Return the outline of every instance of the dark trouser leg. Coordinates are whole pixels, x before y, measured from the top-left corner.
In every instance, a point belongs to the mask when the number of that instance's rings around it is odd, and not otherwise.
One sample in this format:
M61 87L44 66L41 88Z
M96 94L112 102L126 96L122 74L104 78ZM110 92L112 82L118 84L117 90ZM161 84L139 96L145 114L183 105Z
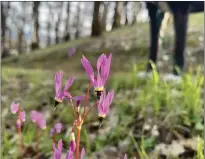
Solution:
M174 13L174 18L175 36L175 44L174 61L174 67L173 72L176 76L177 75L181 72L183 72L184 66L184 51L186 40L187 27L188 17L188 13L184 13L176 12L178 13Z
M159 12L159 11L155 5L148 3L147 6L148 11L150 19L150 43L149 60L150 60L156 64L157 60L158 43L159 33L160 28L162 20L163 20L164 14L165 13ZM153 70L152 69L150 62L149 62L147 66L147 71Z

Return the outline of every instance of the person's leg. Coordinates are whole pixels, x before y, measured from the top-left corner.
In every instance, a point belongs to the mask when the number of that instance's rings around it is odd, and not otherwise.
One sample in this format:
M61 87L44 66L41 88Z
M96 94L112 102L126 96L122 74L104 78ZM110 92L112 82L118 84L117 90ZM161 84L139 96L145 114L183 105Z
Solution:
M147 2L148 15L149 13L150 21L150 45L149 58L149 62L150 60L156 64L157 62L157 54L158 48L159 32L160 28L162 20L163 20L164 14L164 13L159 11L159 10L154 4L148 3ZM151 71L152 69L150 62L149 63L148 61L147 70L147 71Z

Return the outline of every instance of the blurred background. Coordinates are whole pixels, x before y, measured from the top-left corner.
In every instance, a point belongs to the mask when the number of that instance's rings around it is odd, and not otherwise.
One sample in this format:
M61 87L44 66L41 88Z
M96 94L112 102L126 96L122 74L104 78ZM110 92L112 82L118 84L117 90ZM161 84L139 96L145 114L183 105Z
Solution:
M3 2L1 7L2 19L2 36L4 37L4 41L3 41L5 49L9 51L9 53L14 52L19 54L23 52L29 52L35 49L40 48L45 48L51 45L61 43L67 41L84 37L93 36L97 36L101 35L103 31L110 31L123 25L133 24L139 21L144 22L148 20L147 16L147 12L145 9L145 5L139 3L133 2L127 3L129 2L118 3L120 2L95 2L95 4L92 2ZM9 55L3 52L3 57Z
M63 132L57 137L63 139L65 151L68 147L69 137L73 120L69 103L60 104L55 111L53 110L55 93L54 88L54 74L61 69L64 73L64 82L72 75L76 76L76 80L71 88L71 94L75 96L85 94L88 82L87 75L81 65L80 59L84 54L95 67L97 59L102 53L113 53L110 76L106 86L109 90L114 89L115 95L109 116L103 123L101 130L97 130L99 125L97 117L97 110L94 110L86 120L83 128L81 146L86 147L87 158L101 158L106 159L121 158L126 151L128 157L135 156L142 158L164 158L193 158L202 159L204 146L203 135L204 123L203 118L204 50L204 13L190 14L187 39L186 53L186 71L181 83L163 82L161 76L172 71L172 57L174 45L174 38L173 19L171 14L164 31L163 36L160 37L160 47L158 57L159 78L149 79L141 79L137 75L140 71L144 71L146 67L149 45L149 19L145 3L141 2L44 2L37 1L32 2L9 2L3 1L1 5L1 29L2 87L1 91L2 107L2 158L16 159L18 155L18 138L15 126L15 116L10 113L10 104L16 100L27 113L27 121L23 124L24 158L36 158L35 128L30 120L30 110L37 110L43 112L47 120L47 129L42 131L40 149L41 158L50 158L52 154L52 138L48 135L51 127L58 122L62 122L64 126ZM95 97L94 90L91 88L90 106L94 103Z

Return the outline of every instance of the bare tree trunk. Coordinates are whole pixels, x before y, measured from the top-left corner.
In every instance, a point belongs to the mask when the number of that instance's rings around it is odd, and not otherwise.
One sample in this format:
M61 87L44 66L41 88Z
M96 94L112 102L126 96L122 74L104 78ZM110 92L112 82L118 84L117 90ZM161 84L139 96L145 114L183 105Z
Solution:
M102 25L104 32L106 30L106 26L107 14L108 10L109 2L104 2L103 5L104 6L103 11L102 21Z
M8 37L9 43L9 48L12 49L12 32L10 28L8 28L8 35L9 33Z
M2 58L6 56L5 47L5 39L6 25L6 16L5 16L3 3L1 1L1 56Z
M51 39L50 35L51 29L51 25L50 20L48 20L47 27L47 46L50 46L51 44Z
M112 28L113 29L120 27L120 23L121 17L119 9L119 6L120 2L119 1L115 2L116 4L114 14L114 18Z
M48 6L49 12L50 17L48 17L47 26L47 46L50 46L51 44L51 29L52 29L51 25L51 21L53 21L53 16L51 3L50 5L49 2L47 2Z
M138 2L131 2L134 3L133 6L132 11L133 9L133 19L131 25L133 25L137 23L137 16L140 11L141 8L141 4Z
M69 41L70 39L69 25L69 21L70 9L70 2L67 2L67 7L66 11L67 13L67 17L65 23L65 30L64 41Z
M19 54L22 54L22 50L23 36L23 30L21 29L18 30L18 34L17 41L18 39L17 44L17 49Z
M124 25L127 25L128 23L128 18L127 13L128 9L127 8L128 2L126 0L124 3L124 9L125 21Z
M76 23L75 25L76 29L75 35L75 39L79 38L80 30L80 15L81 13L80 8L81 2L79 2L77 9Z
M33 4L33 10L34 26L33 37L33 41L31 47L32 50L38 49L39 47L39 20L38 22L39 18L39 11L40 1L34 1Z
M56 36L55 39L55 43L58 44L59 42L59 25L61 21L62 10L63 2L57 2L61 4L59 6L60 10L58 14L58 18L55 26L55 32Z
M100 21L99 15L100 1L95 1L94 4L93 18L92 23L92 31L91 36L98 36L102 34L102 30L101 26L102 28Z
M8 25L7 27L8 33L8 37L9 49L13 48L12 47L12 32L11 27L10 29ZM9 16L10 4L9 0L7 3L7 16Z

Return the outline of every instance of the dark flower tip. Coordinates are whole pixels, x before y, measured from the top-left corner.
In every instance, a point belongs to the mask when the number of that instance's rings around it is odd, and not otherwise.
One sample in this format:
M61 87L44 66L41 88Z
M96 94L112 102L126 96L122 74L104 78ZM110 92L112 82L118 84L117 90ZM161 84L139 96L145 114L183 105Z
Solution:
M98 117L99 123L99 129L102 125L103 117Z
M100 100L100 98L102 91L96 91L97 95L97 99Z
M56 109L56 106L61 102L59 102L56 100L55 99L54 109Z

